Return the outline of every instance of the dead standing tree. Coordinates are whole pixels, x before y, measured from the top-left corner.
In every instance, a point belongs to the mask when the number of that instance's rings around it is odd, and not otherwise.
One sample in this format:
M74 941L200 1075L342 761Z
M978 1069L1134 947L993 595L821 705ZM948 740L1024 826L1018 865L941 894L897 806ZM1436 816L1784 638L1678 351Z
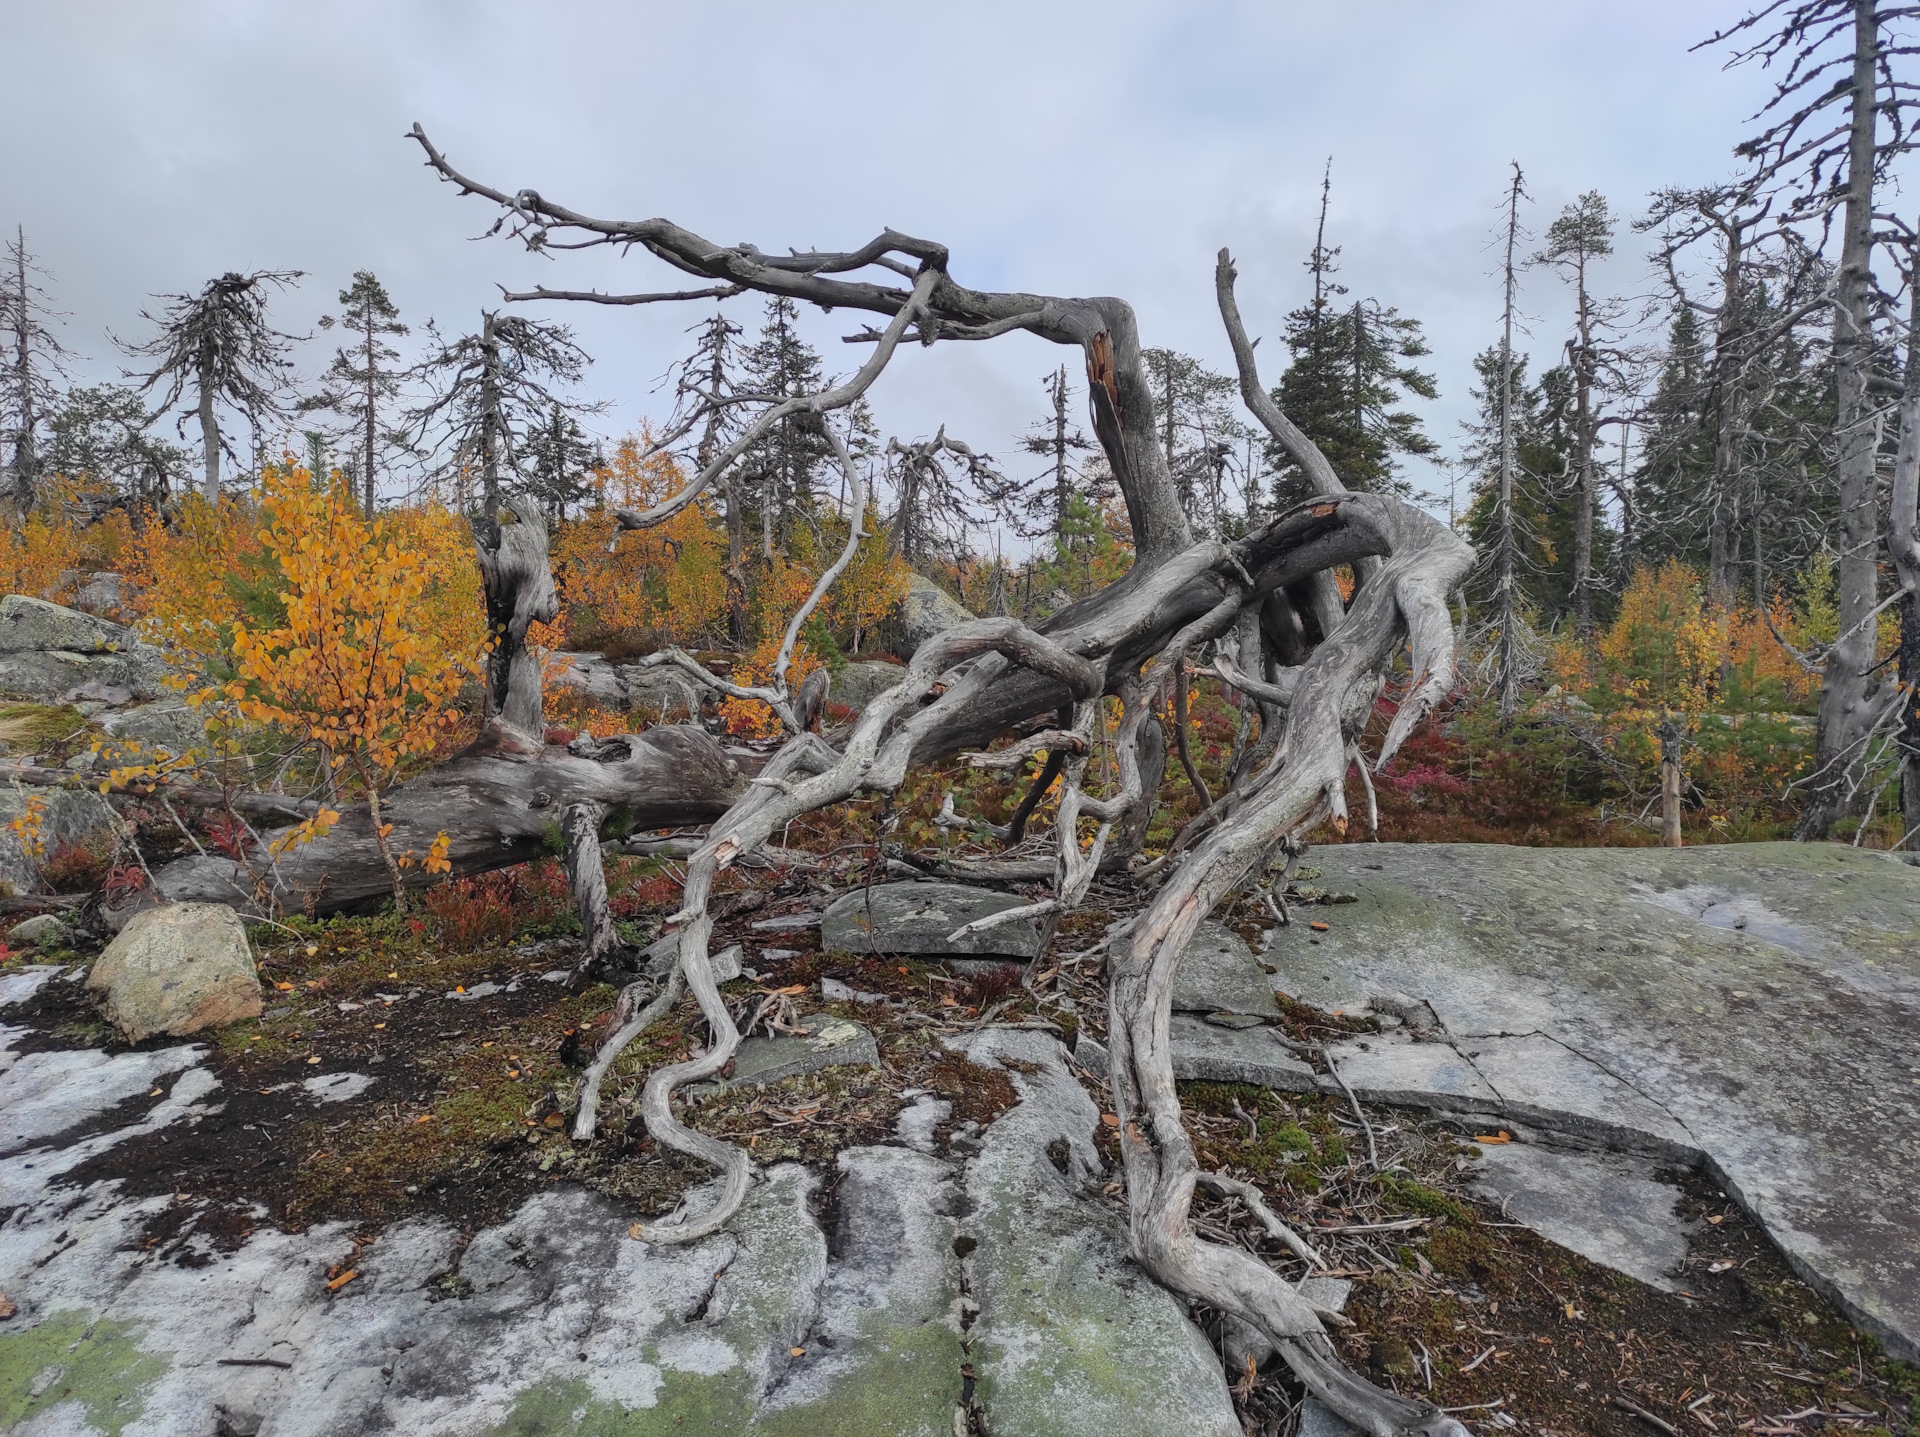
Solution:
M974 291L951 278L945 246L889 231L854 252L769 255L749 245L720 246L668 220L610 221L572 211L528 190L510 194L459 174L416 126L412 134L441 178L502 208L495 226L541 251L638 246L713 287L670 294L621 296L543 290L525 297L637 304L747 290L890 317L861 373L830 391L780 400L706 465L680 493L621 522L644 528L695 502L769 423L803 408L817 415L858 398L908 335L925 344L1023 331L1083 351L1095 430L1127 504L1138 559L1123 579L1052 616L1041 633L1004 618L962 623L920 647L900 684L872 701L839 748L799 731L791 706L775 705L793 736L718 822L688 863L682 909L670 920L678 938L677 973L697 998L714 1040L702 1056L654 1071L643 1093L643 1113L654 1137L723 1171L722 1196L707 1212L647 1228L652 1241L693 1240L728 1221L744 1197L752 1174L747 1152L682 1126L670 1108L675 1090L720 1071L740 1041L710 965L708 901L716 875L795 817L864 792L894 792L914 765L990 741L1033 717L1067 708L1074 735L1052 736L1075 755L1065 766L1052 906L1071 906L1085 891L1112 833L1152 799L1134 741L1153 717L1156 698L1192 651L1225 635L1252 609L1274 653L1304 636L1312 652L1248 687L1282 719L1263 764L1249 766L1203 817L1205 836L1159 869L1160 890L1112 951L1109 1029L1135 1255L1170 1288L1229 1312L1271 1336L1306 1385L1336 1410L1376 1434L1464 1431L1430 1405L1377 1390L1341 1365L1312 1307L1252 1254L1199 1239L1188 1216L1200 1169L1182 1122L1169 1055L1171 984L1177 961L1202 920L1295 832L1329 816L1344 825L1344 781L1353 743L1399 654L1411 649L1410 677L1382 748L1389 755L1452 680L1452 631L1445 600L1471 563L1471 550L1433 519L1387 496L1345 494L1337 482L1239 541L1194 543L1158 445L1132 309L1122 301ZM1107 695L1121 699L1120 793L1100 800L1082 793L1083 747ZM1232 268L1222 253L1218 286L1248 392L1260 388L1231 298ZM1256 412L1277 440L1309 460L1319 457L1270 402ZM1348 612L1325 600L1337 566L1353 565L1361 583ZM1080 819L1098 825L1090 853L1080 849ZM878 268L907 284L848 277Z
M233 452L219 425L218 407L225 403L248 420L258 446L262 424L280 413L293 367L286 351L296 337L271 328L265 317L269 288L289 289L301 276L301 271L258 271L244 275L232 271L208 282L198 294L165 294L166 308L156 315L143 311L141 316L157 327L157 333L143 343L123 346L129 354L156 360L153 370L138 377L142 393L162 387L161 412L173 408L191 388L203 444L205 497L210 504L220 497L222 454ZM181 415L177 428L184 437L186 416Z

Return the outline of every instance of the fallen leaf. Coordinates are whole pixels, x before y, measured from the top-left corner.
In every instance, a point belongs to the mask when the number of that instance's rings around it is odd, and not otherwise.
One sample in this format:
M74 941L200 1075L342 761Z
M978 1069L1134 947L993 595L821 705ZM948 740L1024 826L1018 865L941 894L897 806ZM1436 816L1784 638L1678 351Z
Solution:
M358 1276L357 1270L350 1269L330 1281L326 1284L328 1291L336 1291L353 1280Z
M629 1227L628 1234L631 1239L640 1240L644 1239L644 1224L636 1222Z
M1707 1218L1708 1225L1721 1225L1724 1221L1724 1215L1715 1215Z
M520 1070L516 1069L509 1069L507 1075L511 1078L519 1078L521 1075Z
M1330 931L1330 925L1323 921L1314 920L1309 923L1310 929L1315 932L1325 932Z
M6 1298L4 1294L0 1294L0 1320L10 1319L17 1314L17 1308L15 1304Z
M431 1122L433 1114L423 1114L417 1116L415 1120L416 1124Z
M280 991L291 991L294 986L291 982L282 981L275 984L275 988Z
M456 985L455 993L465 994L466 990L463 985Z
M807 986L803 984L796 984L774 990L776 994L782 996L794 996L807 991Z
M491 1040L487 1040L482 1043L481 1047L486 1048L494 1046L494 1042Z
M148 1095L150 1097L162 1096L163 1092L161 1088L156 1086Z
M388 1025L384 1022L381 1022L374 1025L375 1030L383 1029Z
M396 969L395 971L391 971L386 975L388 979L397 979L399 976Z
M1512 1141L1510 1134L1504 1130L1492 1135L1475 1135L1473 1142L1490 1145L1498 1145L1507 1144Z
M1735 1268L1739 1265L1731 1260L1721 1259L1710 1264L1708 1272L1716 1274Z
M790 1357L794 1358L798 1358L806 1355L806 1349L799 1347L792 1347L790 1350Z
M317 1055L308 1057L307 1062L310 1065L316 1065L321 1062L321 1058Z
M1101 1114L1101 1120L1103 1124L1111 1128L1119 1128L1119 1120L1116 1114Z
M305 954L310 957L318 955L319 950L317 945L310 944L305 947Z

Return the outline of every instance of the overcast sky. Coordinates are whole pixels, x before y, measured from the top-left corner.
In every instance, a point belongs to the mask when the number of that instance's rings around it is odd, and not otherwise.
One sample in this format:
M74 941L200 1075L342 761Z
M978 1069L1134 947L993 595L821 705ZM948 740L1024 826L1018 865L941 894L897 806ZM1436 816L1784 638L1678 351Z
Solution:
M1769 77L1687 49L1745 9L1719 0L1179 3L764 4L550 3L35 3L0 0L0 49L10 57L0 103L0 224L20 224L48 269L86 377L114 377L120 365L106 332L135 338L149 294L193 288L225 269L302 268L309 278L275 310L286 327L305 334L358 267L377 272L408 319L468 328L502 285L674 288L674 273L645 255L535 258L502 240L474 241L493 213L432 179L404 134L416 118L459 167L506 190L529 187L591 214L669 217L713 239L772 248L852 248L887 225L949 244L955 277L978 286L1130 299L1144 338L1231 368L1211 293L1213 253L1233 249L1249 326L1271 336L1303 295L1323 162L1334 162L1329 234L1348 286L1425 321L1441 396L1421 409L1436 440L1457 449L1474 353L1497 335L1499 296L1490 245L1511 159L1527 171L1536 234L1578 193L1598 188L1629 218L1654 188L1722 179ZM872 396L882 432L923 436L939 425L1019 467L1016 435L1042 413L1041 377L1065 357L1057 348L1017 335L902 354ZM562 308L595 360L586 389L610 404L598 427L617 434L667 407L655 384L704 310ZM1565 296L1550 274L1532 274L1525 290L1536 368L1551 362L1564 336ZM1644 243L1628 232L1602 282L1624 293L1645 290ZM851 368L848 316L808 321L831 366ZM325 337L303 347L302 372L315 375L332 351ZM728 311L752 327L759 304L743 296ZM1261 350L1270 383L1283 352L1271 339Z

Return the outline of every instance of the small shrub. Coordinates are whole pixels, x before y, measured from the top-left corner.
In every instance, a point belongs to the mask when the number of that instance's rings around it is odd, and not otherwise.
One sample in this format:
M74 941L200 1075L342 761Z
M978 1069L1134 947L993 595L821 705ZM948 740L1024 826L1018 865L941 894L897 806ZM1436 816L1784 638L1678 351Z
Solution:
M455 950L468 951L511 938L518 927L513 905L513 877L510 870L451 881L428 890L423 903L436 924L441 940Z
M54 848L45 863L42 872L44 881L54 892L65 893L90 892L100 885L110 868L111 851L96 845L81 845L61 840Z

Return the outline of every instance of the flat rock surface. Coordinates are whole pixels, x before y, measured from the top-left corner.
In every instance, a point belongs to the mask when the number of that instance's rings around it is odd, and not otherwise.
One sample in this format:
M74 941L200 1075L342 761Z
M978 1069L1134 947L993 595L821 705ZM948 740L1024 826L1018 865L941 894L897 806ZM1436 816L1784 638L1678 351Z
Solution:
M1172 1006L1175 1011L1219 1011L1277 1017L1280 1013L1268 978L1244 940L1218 921L1203 922L1175 969Z
M1028 903L1018 896L955 884L910 881L877 885L846 894L827 908L821 916L821 945L826 950L993 958L1025 962L1038 952L1039 930L1037 919L1016 919L950 942L950 935L969 922Z
M1165 1432L1223 1437L1238 1433L1219 1363L1175 1299L1130 1264L1122 1222L1081 1190L1099 1168L1091 1138L1099 1115L1045 1034L988 1029L969 1037L970 1057L991 1066L1010 1061L1021 1102L982 1134L979 1156L963 1162L905 1145L843 1151L829 1199L822 1174L791 1164L766 1168L726 1230L680 1247L631 1239L634 1210L571 1186L539 1193L503 1222L466 1235L434 1216L401 1221L361 1244L347 1222L288 1234L264 1225L232 1246L196 1231L192 1197L122 1198L117 1182L64 1187L58 1177L86 1158L145 1133L197 1123L227 1098L191 1044L131 1053L14 1051L21 1030L0 1025L0 1288L19 1311L0 1327L0 1430L23 1437L205 1437L220 1430L276 1437L472 1437L476 1434L725 1437L943 1437L967 1429L962 1369L975 1371L978 1418L997 1437L1138 1437ZM44 966L0 979L0 1005L75 976ZM354 1278L330 1291L329 1268L352 1256ZM1047 1153L1057 1142L1070 1151L1063 1174Z
M878 1066L879 1056L873 1033L863 1025L822 1013L798 1021L802 1032L769 1037L755 1036L742 1041L735 1053L731 1086L762 1085L835 1066Z
M1123 1220L1081 1195L1082 1184L1099 1176L1101 1164L1091 1138L1100 1116L1091 1099L1063 1066L1059 1044L1042 1034L988 1029L964 1045L972 1061L1006 1066L1022 1101L987 1131L982 1153L968 1164L966 1192L972 1208L966 1230L979 1244L966 1259L972 1298L982 1310L968 1331L985 1429L996 1437L1119 1437L1123 1434L1177 1433L1184 1437L1237 1437L1241 1430L1226 1390L1218 1356L1174 1299L1130 1262Z
M1472 1170L1472 1186L1512 1220L1524 1223L1546 1238L1595 1262L1665 1291L1675 1291L1674 1275L1688 1254L1690 1225L1675 1212L1680 1190L1658 1177L1658 1161L1602 1151L1567 1151L1531 1144L1482 1145L1481 1157Z
M1704 1161L1810 1282L1902 1356L1920 1354L1920 956L1920 872L1896 856L1832 845L1777 843L1667 850L1543 849L1473 845L1352 844L1314 850L1326 884L1358 894L1358 902L1323 911L1330 932L1280 929L1269 953L1281 992L1327 1007L1398 1012L1424 1001L1441 1025L1426 1041L1364 1040L1335 1048L1336 1062L1364 1097L1481 1113L1652 1155Z

